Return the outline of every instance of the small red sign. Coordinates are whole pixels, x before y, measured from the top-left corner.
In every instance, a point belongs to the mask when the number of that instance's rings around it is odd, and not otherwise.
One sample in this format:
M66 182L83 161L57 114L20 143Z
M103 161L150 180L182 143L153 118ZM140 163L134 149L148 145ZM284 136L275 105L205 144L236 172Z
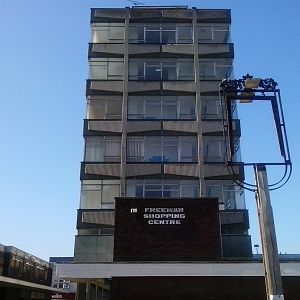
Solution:
M56 294L52 294L50 298L52 300L75 300L75 293L54 293Z

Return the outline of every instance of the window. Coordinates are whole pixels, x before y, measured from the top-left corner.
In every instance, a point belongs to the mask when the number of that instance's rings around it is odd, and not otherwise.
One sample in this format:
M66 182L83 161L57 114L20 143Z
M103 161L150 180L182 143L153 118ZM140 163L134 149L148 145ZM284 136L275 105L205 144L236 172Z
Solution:
M186 120L196 119L195 110L195 96L128 96L128 119L188 119Z
M215 59L215 61L211 61L205 60L201 59L203 60L199 60L199 69L200 79L203 80L221 80L225 78L230 78L232 71L232 61L229 59Z
M225 142L223 137L205 137L207 136L203 137L203 138L204 158L205 162L224 162L225 154Z
M202 118L205 119L222 119L222 107L220 99L214 96L202 96L201 99L201 108Z
M90 136L86 138L85 145L85 153L84 162L120 162L121 148L121 136Z
M186 43L192 43L192 28L191 24L184 24L167 23L163 24L131 24L129 30L129 39L130 43L152 43L163 44Z
M114 198L120 196L120 180L83 180L81 188L80 209L113 209L115 201Z
M148 179L144 180L126 180L126 197L153 198L162 198L160 197L169 198L195 197L199 197L199 180L187 180L165 179Z
M10 267L12 271L15 275L21 276L23 274L24 260L23 258L15 255L14 254L11 258L10 263Z
M62 279L58 279L54 280L53 288L54 287L60 289L70 289L70 281Z
M124 24L122 23L97 23L99 24L94 24L92 27L92 42L95 43L124 43Z
M219 199L219 203L224 204L225 209L245 209L245 205L244 192L242 188L234 184L233 182L229 181L230 182L222 181L206 181L206 193L208 197L216 197Z
M87 118L90 119L122 119L122 97L114 96L92 96L94 97L88 99L87 104Z
M129 61L129 79L132 80L194 80L194 65L192 59L171 59L133 59Z
M90 74L89 78L91 79L106 80L122 80L123 78L123 72L124 62L123 58L91 58L90 61Z
M114 233L114 227L106 227L102 228L98 228L80 229L78 231L78 235L82 236L83 235L113 235Z
M198 26L198 43L228 43L229 39L230 39L229 34L229 25L225 24L226 25L223 25L202 26Z
M193 136L179 136L175 137L163 136L141 136L137 137L129 136L127 140L127 162L151 162L155 163L182 162L197 162L197 137Z

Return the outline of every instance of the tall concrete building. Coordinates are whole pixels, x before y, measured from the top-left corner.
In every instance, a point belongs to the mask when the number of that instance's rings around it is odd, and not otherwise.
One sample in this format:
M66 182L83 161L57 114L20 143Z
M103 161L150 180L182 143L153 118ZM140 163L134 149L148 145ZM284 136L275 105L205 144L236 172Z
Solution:
M92 38L89 47L89 76L86 87L87 111L83 132L85 141L84 157L81 167L81 197L78 211L74 258L78 268L88 268L79 279L78 299L104 299L109 299L111 292L113 299L137 299L124 293L123 286L144 286L137 280L125 281L140 276L149 279L159 291L159 284L168 287L168 271L162 266L174 267L172 276L182 276L178 262L188 263L193 269L193 262L224 261L248 258L252 256L248 217L244 199L244 191L234 182L244 176L243 167L228 168L225 164L226 147L223 135L222 106L219 96L219 85L222 79L232 77L234 49L230 39L231 10L188 8L184 6L166 7L146 7L91 9ZM240 129L238 117L232 123L236 140L236 160L239 160L239 145ZM100 275L106 265L112 269L110 278ZM196 276L195 282L186 284L193 286L198 285Z

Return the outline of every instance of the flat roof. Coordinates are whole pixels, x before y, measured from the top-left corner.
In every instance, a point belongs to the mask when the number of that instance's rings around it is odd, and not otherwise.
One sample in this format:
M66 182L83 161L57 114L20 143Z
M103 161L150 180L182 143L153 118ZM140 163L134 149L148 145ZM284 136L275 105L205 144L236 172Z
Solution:
M22 288L34 290L49 293L61 293L62 291L61 289L53 288L53 287L40 284L38 284L26 281L8 277L4 276L0 276L0 286L8 286Z
M84 263L62 264L58 265L57 269L57 273L60 278L75 281L97 278L128 277L174 276L194 276L198 277L217 276L264 276L264 268L261 262L252 262L205 262L183 263L126 263L98 263L82 264ZM300 261L296 262L288 262L280 264L282 276L300 276Z

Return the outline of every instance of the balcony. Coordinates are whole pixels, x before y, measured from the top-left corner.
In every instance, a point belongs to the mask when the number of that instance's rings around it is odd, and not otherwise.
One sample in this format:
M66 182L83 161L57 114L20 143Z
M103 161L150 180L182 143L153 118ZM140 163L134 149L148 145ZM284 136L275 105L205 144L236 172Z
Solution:
M234 47L232 43L223 44L217 43L210 43L206 44L199 44L198 47L198 52L199 58L234 58Z
M180 134L184 134L189 135L196 134L198 129L196 121L174 120L150 120L152 121L144 120L135 121L130 119L127 124L127 132L131 134L155 134L155 133L159 134L167 132L179 135Z
M74 261L76 263L85 263L106 262L113 262L114 235L96 235L94 236L75 236Z
M224 235L223 233L222 238L222 242L223 258L228 259L246 258L250 258L252 257L252 253L251 236L249 235Z
M110 227L114 226L115 218L115 214L113 209L79 209L77 212L77 229L99 228L104 227Z
M248 210L226 210L220 212L220 222L222 227L228 227L232 226L235 228L237 228L245 230L249 229L249 219Z
M231 22L231 13L229 9L197 9L197 19L198 23L218 23L222 24L223 23L230 24Z
M107 134L112 135L120 135L122 131L122 121L112 120L105 120L85 119L84 122L84 126L83 135L86 136L99 135L99 134L103 135Z
M244 180L244 175L245 177L243 166L236 166L230 167L226 166L224 162L223 163L219 162L210 163L206 162L204 165L204 178L207 180Z
M120 164L114 163L98 163L86 162L82 162L81 165L81 173L80 178L81 180L106 179L116 179L120 178L120 168L121 170Z
M175 59L167 58L148 58L144 59L140 58L130 59L129 64L129 80L164 81L174 81L178 80L185 81L189 81L194 80L194 62L192 58L173 58Z
M188 163L179 163L181 164L176 163L168 164L158 163L152 164L154 163L140 163L138 164L132 163L126 165L126 178L134 178L138 176L142 177L143 176L151 176L154 178L161 178L162 174L174 176L191 177L189 178L195 179L199 177L199 171L200 169L198 164L194 163L186 164Z
M203 123L203 135L208 136L223 136L224 124L223 126L222 119L218 120L208 119L204 119L202 125ZM238 119L236 119L232 121L233 127L233 132L234 136L239 137L241 136L240 120Z

